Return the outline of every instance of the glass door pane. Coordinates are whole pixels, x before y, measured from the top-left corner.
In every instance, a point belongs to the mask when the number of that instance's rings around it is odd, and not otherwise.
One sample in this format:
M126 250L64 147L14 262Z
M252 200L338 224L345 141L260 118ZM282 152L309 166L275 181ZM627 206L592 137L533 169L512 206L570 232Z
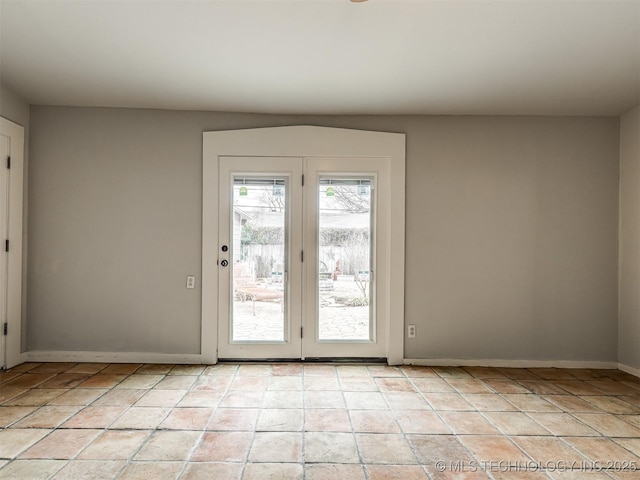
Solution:
M232 306L232 342L282 342L286 341L287 291L285 287L287 267L286 251L287 237L287 179L283 177L233 175L233 217L231 230Z
M318 188L318 263L317 272L318 340L323 341L370 341L372 337L372 289L371 285L372 269L372 188L373 182L371 177L326 177L320 176Z

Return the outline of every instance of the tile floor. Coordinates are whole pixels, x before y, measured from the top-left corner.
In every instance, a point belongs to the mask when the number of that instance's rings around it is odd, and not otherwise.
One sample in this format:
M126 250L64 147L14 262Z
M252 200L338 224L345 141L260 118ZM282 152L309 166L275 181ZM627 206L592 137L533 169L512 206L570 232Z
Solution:
M371 480L394 479L640 479L640 379L616 370L391 367L380 365L274 364L224 364L213 366L45 363L25 364L0 374L0 479L25 479L310 479Z

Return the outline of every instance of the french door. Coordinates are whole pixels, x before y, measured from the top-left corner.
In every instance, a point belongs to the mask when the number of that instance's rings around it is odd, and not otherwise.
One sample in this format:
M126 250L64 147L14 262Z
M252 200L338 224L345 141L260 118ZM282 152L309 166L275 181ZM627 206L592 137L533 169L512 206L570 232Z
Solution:
M388 162L377 158L278 157L254 157L220 156L219 161L218 356L223 359L380 358L386 356L387 321L384 317L389 286L387 282L389 221Z

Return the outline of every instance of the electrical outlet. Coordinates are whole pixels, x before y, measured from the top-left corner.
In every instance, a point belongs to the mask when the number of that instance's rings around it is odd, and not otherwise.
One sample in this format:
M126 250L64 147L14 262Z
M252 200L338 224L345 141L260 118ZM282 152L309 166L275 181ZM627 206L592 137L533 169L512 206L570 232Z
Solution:
M409 324L407 328L408 328L407 334L408 338L415 338L416 336L416 326L413 324Z
M195 287L195 276L191 275L188 275L186 279L186 288L189 289L194 289Z

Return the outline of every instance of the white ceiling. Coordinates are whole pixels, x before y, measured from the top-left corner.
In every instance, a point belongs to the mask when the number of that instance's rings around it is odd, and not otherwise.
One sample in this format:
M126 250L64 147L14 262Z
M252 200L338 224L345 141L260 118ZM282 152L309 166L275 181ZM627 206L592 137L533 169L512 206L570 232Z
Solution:
M450 114L619 115L640 103L640 0L505 0L371 1L353 4L349 0L239 1L71 0L67 1L1 0L0 80L32 104L162 108L249 112L312 114Z

